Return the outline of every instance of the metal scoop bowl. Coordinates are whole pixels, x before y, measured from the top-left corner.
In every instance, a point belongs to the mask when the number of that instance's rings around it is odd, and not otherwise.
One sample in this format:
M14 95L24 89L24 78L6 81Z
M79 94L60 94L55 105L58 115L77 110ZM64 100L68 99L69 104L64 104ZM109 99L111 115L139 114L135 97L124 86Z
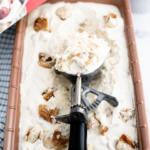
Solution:
M86 106L87 111L91 111L95 109L102 101L103 100L107 101L108 103L114 107L116 107L118 106L118 102L117 98L114 97L104 93L98 91L87 86L87 85L91 80L96 78L100 73L101 70L103 66L102 64L100 67L95 70L95 71L88 74L80 74L80 76L82 80L81 86L83 90L81 94L81 103L85 108ZM72 107L75 103L75 89L77 85L76 85L77 77L78 79L78 74L67 74L69 73L58 71L55 67L55 72L56 74L60 74L70 81L73 85L71 91L71 105ZM97 97L97 98L95 102L91 104L89 102L87 99L87 95L88 93L92 93L98 96Z

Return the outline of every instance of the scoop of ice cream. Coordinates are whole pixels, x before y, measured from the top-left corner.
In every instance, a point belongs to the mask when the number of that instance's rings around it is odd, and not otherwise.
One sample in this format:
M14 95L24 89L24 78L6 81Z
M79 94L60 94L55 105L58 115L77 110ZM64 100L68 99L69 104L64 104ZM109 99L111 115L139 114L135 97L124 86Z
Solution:
M108 44L104 39L100 38L96 38L98 37L95 35L90 35L90 36L86 33L81 34L79 33L73 36L70 36L66 38L65 39L60 37L55 40L57 41L54 41L54 46L52 51L52 55L56 61L55 67L60 71L69 73L73 74L82 73L88 73L92 72L102 65L108 54L110 50L109 46L108 48Z

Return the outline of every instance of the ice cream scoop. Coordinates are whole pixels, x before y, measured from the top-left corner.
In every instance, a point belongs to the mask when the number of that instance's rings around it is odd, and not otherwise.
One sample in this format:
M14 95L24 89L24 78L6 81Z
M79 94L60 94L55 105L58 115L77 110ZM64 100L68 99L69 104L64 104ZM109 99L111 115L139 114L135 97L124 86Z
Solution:
M70 74L63 72L61 72L55 69L55 72L62 75L70 81L73 85L71 91L71 109L70 114L62 116L55 117L56 120L65 123L70 124L70 133L69 146L69 150L87 150L87 122L88 122L87 118L87 114L88 112L93 110L104 100L105 100L111 105L114 107L117 107L119 102L118 102L117 98L95 90L87 86L87 83L91 81L93 79L99 74L102 67L101 65L100 67L93 72L88 74L79 74L81 73L75 74ZM88 93L92 93L96 95L97 95L97 98L91 105L87 99L87 95Z

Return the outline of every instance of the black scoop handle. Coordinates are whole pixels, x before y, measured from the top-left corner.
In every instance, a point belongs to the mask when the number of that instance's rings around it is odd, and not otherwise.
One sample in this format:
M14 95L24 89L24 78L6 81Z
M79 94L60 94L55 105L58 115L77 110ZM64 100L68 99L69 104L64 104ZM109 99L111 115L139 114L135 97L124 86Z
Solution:
M70 132L69 145L69 149L67 150L87 150L87 124L88 122L87 113L86 109L81 107L81 104L80 106L76 107L78 106L73 106L73 108L71 110L70 114L62 116L55 117L56 120L64 123L70 124Z
M72 122L70 125L70 137L69 146L69 150L87 150L87 124L86 124L83 122Z

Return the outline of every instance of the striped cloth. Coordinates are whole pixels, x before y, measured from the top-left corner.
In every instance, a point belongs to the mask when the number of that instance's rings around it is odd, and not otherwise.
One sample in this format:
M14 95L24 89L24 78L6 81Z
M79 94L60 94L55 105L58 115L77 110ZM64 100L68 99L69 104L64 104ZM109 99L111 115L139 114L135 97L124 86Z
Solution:
M14 25L7 30L1 34L0 35L0 150L4 150L3 149L4 133L5 127L6 114L7 108L7 104L9 88L10 75L11 71L12 56L13 52L14 42L15 35L16 25Z

